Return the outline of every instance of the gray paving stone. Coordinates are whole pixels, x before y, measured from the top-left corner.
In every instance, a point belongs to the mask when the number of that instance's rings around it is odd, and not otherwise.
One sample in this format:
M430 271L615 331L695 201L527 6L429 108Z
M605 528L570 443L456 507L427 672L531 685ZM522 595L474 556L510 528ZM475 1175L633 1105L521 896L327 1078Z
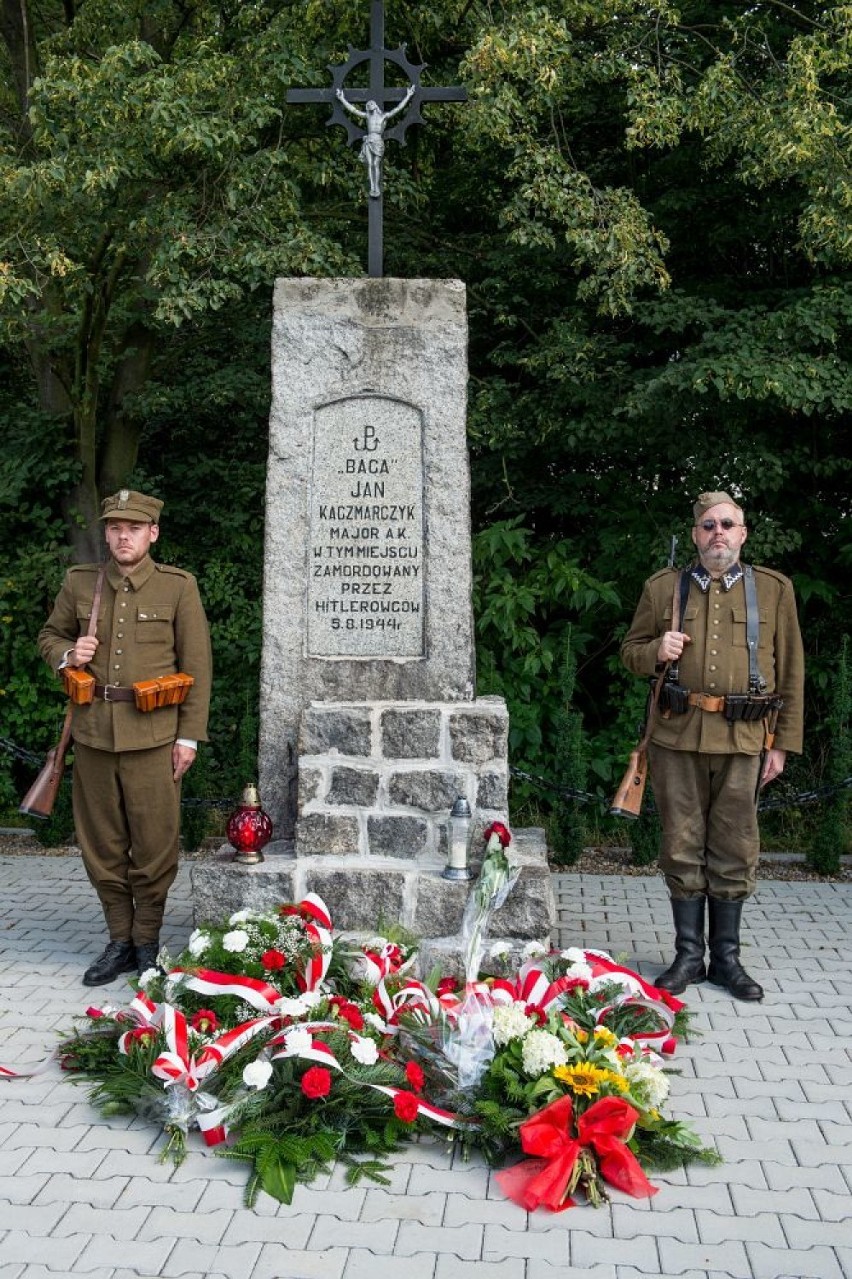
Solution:
M682 1271L692 1268L699 1271L717 1270L736 1279L752 1279L750 1263L744 1244L738 1240L709 1244L686 1244L660 1237L659 1244L661 1275L680 1275Z
M510 1258L500 1262L472 1261L462 1260L454 1256L438 1255L434 1279L525 1279L526 1271L526 1263L523 1258ZM576 1279L576 1272L572 1272L571 1279Z
M158 1279L182 1279L190 1273L198 1272L211 1277L218 1273L230 1279L252 1279L261 1251L261 1244L244 1244L229 1247L201 1244L194 1240L178 1240L157 1274Z
M484 1229L482 1257L486 1261L498 1261L512 1257L530 1258L534 1268L541 1260L557 1266L567 1267L569 1260L568 1234L541 1231L525 1232L510 1230L503 1226L487 1224Z
M374 1253L356 1248L351 1252L342 1272L342 1279L434 1279L438 1259L436 1253L421 1253L408 1256L382 1257L379 1262ZM286 1273L286 1279L311 1279L315 1273L318 1279L327 1279L327 1272L292 1270L284 1272L271 1271L254 1275L251 1279L283 1279ZM317 1257L323 1254L312 1254Z
M475 1222L459 1226L428 1227L417 1222L403 1221L399 1223L394 1252L399 1256L430 1252L451 1254L461 1259L476 1260L483 1256L483 1226Z
M780 1251L759 1243L749 1243L747 1247L752 1279L846 1279L837 1256L831 1248L815 1247L804 1250L787 1249Z
M363 1222L414 1220L425 1226L456 1225L463 1224L468 1220L483 1221L480 1211L489 1211L493 1205L484 1202L471 1200L468 1196L433 1192L417 1195L394 1194L382 1189L370 1189L362 1199L359 1217ZM322 1202L322 1210L342 1220L347 1219L334 1205ZM457 1201L462 1210L456 1220L450 1209ZM340 1192L340 1199L345 1201L352 1191Z

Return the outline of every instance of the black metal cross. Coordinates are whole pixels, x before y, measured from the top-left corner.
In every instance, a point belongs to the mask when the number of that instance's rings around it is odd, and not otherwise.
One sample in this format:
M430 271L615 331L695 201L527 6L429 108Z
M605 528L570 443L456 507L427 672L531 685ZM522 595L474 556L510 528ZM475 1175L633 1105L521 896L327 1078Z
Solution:
M413 92L407 107L397 118L398 123L383 129L382 137L405 143L405 132L412 124L426 124L419 112L421 104L428 102L460 102L468 100L464 87L422 88L419 79L427 64L413 64L408 61L404 44L394 51L384 47L385 29L384 0L371 0L370 49L357 51L350 44L348 60L339 66L329 66L333 81L331 89L290 89L285 96L288 103L329 103L333 111L327 122L328 126L338 124L346 128L350 145L363 140L367 131L352 120L338 96L350 71L366 61L370 64L369 87L345 89L346 100L353 104L364 104L372 100L384 112L390 107L399 105L405 99L408 89L386 87L384 80L384 63L389 62L401 68L408 78ZM368 198L368 269L370 277L381 277L383 273L383 196L379 187L379 193Z

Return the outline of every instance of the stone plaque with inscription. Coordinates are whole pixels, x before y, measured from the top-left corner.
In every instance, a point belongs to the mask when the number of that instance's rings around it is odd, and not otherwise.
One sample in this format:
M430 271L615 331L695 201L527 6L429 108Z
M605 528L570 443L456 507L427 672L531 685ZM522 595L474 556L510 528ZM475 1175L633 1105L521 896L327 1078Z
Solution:
M416 406L388 396L359 394L322 405L314 412L309 521L309 560L306 619L306 656L321 658L371 658L422 659L425 655L425 605L423 415Z

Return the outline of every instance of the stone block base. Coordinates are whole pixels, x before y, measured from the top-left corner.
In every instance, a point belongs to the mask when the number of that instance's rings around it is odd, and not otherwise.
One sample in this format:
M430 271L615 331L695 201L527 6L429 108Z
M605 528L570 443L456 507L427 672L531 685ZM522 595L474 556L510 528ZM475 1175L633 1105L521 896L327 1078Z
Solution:
M273 910L284 901L298 901L311 891L327 902L336 930L375 933L399 923L421 940L421 971L426 973L438 957L451 973L458 973L463 947L460 930L466 902L473 883L442 879L443 862L410 864L389 858L323 855L316 857L296 856L291 842L277 841L265 850L265 861L253 867L233 862L233 849L227 845L191 867L195 925L220 922L239 909ZM542 830L517 831L512 850L513 858L521 864L521 874L503 906L494 914L487 932L486 958L493 942L504 942L515 959L530 940L549 947L556 920L555 900Z

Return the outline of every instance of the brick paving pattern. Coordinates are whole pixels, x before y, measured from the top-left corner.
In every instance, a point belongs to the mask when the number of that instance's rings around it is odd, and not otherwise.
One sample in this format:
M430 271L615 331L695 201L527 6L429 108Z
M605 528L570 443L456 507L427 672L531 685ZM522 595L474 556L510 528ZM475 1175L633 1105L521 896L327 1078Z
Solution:
M640 1279L852 1279L852 1232L849 1225L852 1154L852 956L847 941L852 921L852 884L762 881L745 917L743 961L768 992L762 1005L739 1004L711 985L689 988L698 1036L677 1050L670 1108L724 1155L725 1164L654 1176L661 1192L648 1202L614 1193L609 1206L530 1216L506 1200L481 1160L464 1163L437 1139L414 1144L394 1161L389 1186L347 1188L338 1170L309 1187L298 1187L291 1207L261 1197L254 1211L242 1206L246 1169L195 1146L180 1169L156 1161L161 1142L154 1127L133 1118L102 1119L58 1068L35 1080L0 1084L0 1279L40 1279L84 1275L91 1279L462 1279ZM45 1057L60 1030L94 1000L120 998L123 979L92 993L79 982L84 965L104 945L98 908L79 861L35 856L0 858L0 1064L12 1067ZM561 944L601 947L653 979L669 953L670 929L665 888L658 878L581 875L556 876ZM163 940L177 951L192 927L187 865L182 867L170 904Z

